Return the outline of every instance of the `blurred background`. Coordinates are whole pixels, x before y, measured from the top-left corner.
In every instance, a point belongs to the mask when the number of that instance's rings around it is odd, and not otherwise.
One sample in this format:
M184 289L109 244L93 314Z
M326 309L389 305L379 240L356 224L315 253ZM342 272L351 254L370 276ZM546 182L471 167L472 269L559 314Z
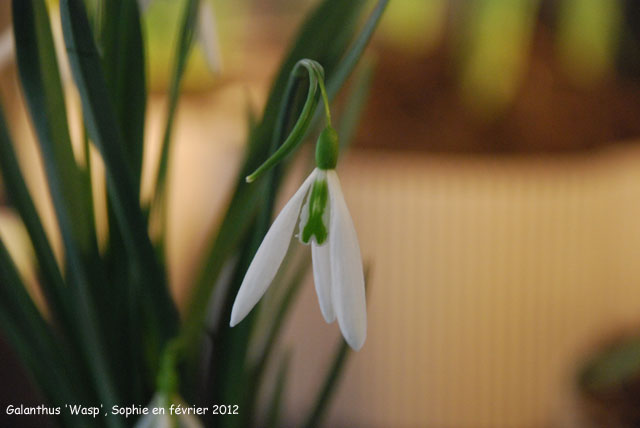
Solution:
M369 267L369 336L363 349L351 356L326 426L365 427L553 427L638 426L640 363L636 338L640 333L640 2L627 0L392 0L365 61L375 64L370 91L352 147L338 168L366 262ZM178 115L170 172L168 250L171 282L176 299L182 304L206 231L216 224L242 156L249 111L261 112L270 81L293 33L314 1L286 0L211 1L217 24L223 72L210 74L202 50L195 49ZM294 427L311 400L339 336L337 326L323 323L310 277L281 341L295 350L285 418ZM157 0L144 17L149 55L149 83L153 92L148 108L144 171L151 175L161 137L168 67L179 1ZM43 213L52 213L36 145L19 94L15 66L10 55L0 62L0 88L29 184ZM21 244L25 231L0 194L0 234L7 237L12 253L29 265L30 249ZM10 28L9 0L0 0L0 28ZM16 364L4 349L1 371L14 373ZM281 196L286 201L305 171L299 170ZM55 237L55 218L49 214L48 232ZM77 105L69 107L71 120L79 116ZM600 374L606 378L602 383L590 382ZM143 198L150 196L143 181Z

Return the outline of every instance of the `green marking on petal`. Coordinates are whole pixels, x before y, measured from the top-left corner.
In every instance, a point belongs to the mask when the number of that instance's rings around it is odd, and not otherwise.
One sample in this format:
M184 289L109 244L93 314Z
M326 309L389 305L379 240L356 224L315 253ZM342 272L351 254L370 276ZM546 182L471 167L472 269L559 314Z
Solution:
M327 228L323 220L323 215L327 206L328 198L328 187L326 179L321 179L314 182L309 198L308 209L308 218L302 232L301 239L303 243L308 244L312 236L315 236L317 244L322 244L326 241L328 233Z

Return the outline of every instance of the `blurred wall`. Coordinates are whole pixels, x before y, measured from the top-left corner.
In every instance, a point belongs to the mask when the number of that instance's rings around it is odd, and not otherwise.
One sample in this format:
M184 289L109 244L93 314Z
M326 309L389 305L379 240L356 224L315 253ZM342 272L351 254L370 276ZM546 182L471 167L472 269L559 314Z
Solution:
M594 153L553 157L428 156L371 151L354 151L338 169L361 242L363 257L372 267L369 297L369 336L363 349L350 358L347 375L334 402L329 427L521 427L566 426L573 409L573 376L586 351L607 335L640 320L640 266L635 259L640 246L640 146ZM295 348L294 372L287 406L293 426L307 408L337 338L338 326L323 323L311 281L289 325L287 342Z

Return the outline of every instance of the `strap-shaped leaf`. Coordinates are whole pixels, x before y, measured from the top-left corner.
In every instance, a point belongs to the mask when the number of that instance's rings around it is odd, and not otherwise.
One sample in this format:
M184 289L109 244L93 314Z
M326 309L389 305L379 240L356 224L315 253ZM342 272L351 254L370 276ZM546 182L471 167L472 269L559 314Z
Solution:
M280 422L283 405L283 399L286 387L292 352L287 350L281 360L279 366L273 391L271 395L271 399L267 409L268 409L265 425L268 428L277 428L281 426Z
M165 126L160 151L160 158L155 183L155 193L152 202L161 212L162 219L164 222L165 212L164 207L157 207L158 204L165 204L166 180L169 161L170 145L172 137L174 120L178 104L181 86L187 63L192 46L198 18L200 0L188 0L185 5L178 35L178 40L173 60L173 69L169 89Z
M109 197L115 213L125 247L131 263L131 289L130 302L139 308L140 317L146 320L144 337L147 341L148 353L156 361L164 343L175 333L177 325L177 313L167 287L166 276L156 257L148 234L146 221L140 208L136 183L124 150L123 141L110 99L102 68L101 60L95 45L83 2L79 0L62 0L60 4L64 36L74 78L80 92L85 120L89 134L102 155L105 165Z
M342 372L344 369L347 358L351 353L350 347L343 338L340 338L340 342L337 346L330 366L325 376L325 380L314 402L314 404L305 422L302 426L305 428L315 428L321 426L329 406L333 393L338 385Z
M371 58L364 58L353 77L350 88L341 112L339 125L340 149L343 151L348 148L353 140L365 106L368 99L375 63Z
M10 256L2 240L0 238L0 327L25 366L36 381L39 387L52 405L61 407L68 403L74 403L87 398L85 394L91 389L81 390L82 380L76 376L78 367L73 368L69 364L69 354L65 354L65 348L54 337L50 328L44 320L27 293ZM73 421L68 415L62 415L69 426L80 426L77 420Z
M81 171L75 161L68 129L65 103L50 26L48 14L44 0L14 0L12 5L14 33L19 74L27 103L39 141L47 177L49 184L64 190L59 201L53 201L64 206L67 211L74 214L74 221L70 224L73 237L84 253L95 247L95 235L91 197L85 184L86 177Z
M138 5L138 1L124 0L110 0L102 2L101 27L102 31L101 38L102 55L106 81L115 113L121 132L126 154L138 188L140 184L143 154L143 143L147 94L146 89L145 56Z
M354 69L368 44L380 20L389 0L378 0L374 8L359 34L344 57L340 62L335 71L328 80L327 85L327 92L330 99L334 98Z
M14 151L2 110L0 107L0 171L5 189L12 204L18 212L29 234L41 272L41 285L44 296L56 322L65 328L70 329L74 327L68 303L69 295L49 241L26 184Z
M123 0L100 1L101 9L99 15L101 31L99 41L105 78L111 102L121 134L126 158L134 177L134 191L139 192L140 187L143 153L145 116L147 97L145 67L145 54L139 10L137 1ZM141 402L147 399L143 386L143 371L140 367L143 361L139 335L139 311L137 306L128 302L130 294L129 279L130 271L129 256L124 246L124 238L112 203L108 203L109 238L105 258L107 269L111 278L110 296L114 303L113 316L106 321L111 324L113 333L110 338L118 350L117 356L125 382L126 401Z
M44 158L50 192L65 250L68 285L64 303L70 310L64 311L65 323L70 328L65 332L80 352L90 370L92 384L106 404L117 402L113 378L107 363L110 348L105 343L105 333L110 326L105 321L109 300L97 248L93 224L89 186L84 180L88 177L78 168L72 153L64 112L65 108L57 68L46 7L43 0L16 0L13 5L14 23L19 71Z

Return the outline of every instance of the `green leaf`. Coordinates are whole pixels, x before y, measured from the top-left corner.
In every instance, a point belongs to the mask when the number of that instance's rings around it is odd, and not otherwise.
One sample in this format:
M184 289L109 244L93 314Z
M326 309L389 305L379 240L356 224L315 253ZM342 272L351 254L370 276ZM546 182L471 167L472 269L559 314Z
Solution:
M110 99L101 64L101 60L96 48L82 0L62 0L60 5L63 32L73 74L80 93L86 125L90 136L101 154L105 164L109 197L115 213L126 252L130 259L131 271L129 303L136 306L145 328L140 337L144 342L153 372L157 367L158 357L166 341L174 335L178 323L177 313L168 289L165 272L157 259L147 231L147 224L139 205L136 182L126 157L122 138Z
M328 408L333 394L337 386L343 372L347 358L350 354L350 349L347 343L341 337L340 342L336 348L332 362L325 377L325 381L304 424L302 426L306 428L313 428L321 426Z
M286 351L280 362L273 391L271 395L270 403L268 406L268 412L265 425L268 428L279 428L283 404L283 399L290 366L291 356L291 351Z
M582 386L590 392L594 392L622 387L625 383L637 378L640 372L640 337L632 337L625 341L609 348L604 352L600 353L585 367L580 375L580 382Z
M56 203L62 204L68 212L76 214L71 226L72 236L83 252L90 252L95 246L95 234L91 198L83 182L85 178L75 161L67 124L66 109L49 21L48 14L44 0L14 0L12 9L16 52L19 74L27 103L39 141L47 177L51 187L55 186L64 189Z
M62 344L56 341L50 329L35 306L26 291L13 262L2 240L0 238L0 326L20 358L52 405L61 407L65 404L78 402L83 395L79 388L83 382L77 378L77 372L69 363L69 356L68 352ZM68 426L80 426L79 422L66 414L61 415Z
M152 208L158 209L162 224L166 219L165 205L166 189L166 177L168 169L170 148L173 130L173 126L178 103L183 76L186 70L187 62L193 43L194 36L199 10L199 0L188 0L184 10L180 27L173 63L174 67L171 78L167 108L165 127L160 149L160 158L155 181L155 190L154 197L152 201Z
M101 31L101 40L103 64L108 91L120 129L127 157L135 178L135 181L139 189L142 165L145 116L147 95L146 90L145 59L144 45L142 37L141 24L137 1L123 0L110 0L101 2L103 9Z
M78 167L73 156L64 113L65 109L46 8L43 0L15 1L13 5L15 37L19 71L42 151L48 180L48 185L65 249L69 289L65 304L70 306L67 325L73 325L68 332L70 339L79 350L89 368L94 386L104 403L117 403L112 374L107 364L109 351L114 348L105 346L103 338L106 327L100 318L107 312L101 303L108 301L95 237L90 195L86 193L89 186L82 181L87 177ZM120 425L113 421L113 426Z
M32 242L37 260L42 273L40 283L46 300L56 322L68 330L73 330L74 325L68 301L70 297L49 241L26 184L14 151L2 110L0 107L0 171L2 175L3 183L10 200L22 219Z
M334 98L354 69L363 53L371 38L388 3L388 0L379 0L367 20L358 36L347 52L345 56L340 62L334 73L331 74L327 84L327 92L330 99Z
M340 117L339 133L341 150L348 148L353 140L365 106L368 99L374 69L375 65L373 60L366 58L365 59L355 74Z
M123 0L100 1L100 42L104 73L109 95L120 130L126 158L134 177L134 187L139 199L144 141L144 129L147 94L146 90L145 55L141 29L141 24L137 1ZM133 402L143 401L148 398L143 386L143 371L140 366L143 359L139 343L138 305L129 301L129 284L130 266L120 226L111 203L108 203L109 240L105 258L111 281L110 296L113 303L111 312L113 316L106 321L112 326L110 341L118 351L117 357L126 381L124 386L127 393L127 400Z

